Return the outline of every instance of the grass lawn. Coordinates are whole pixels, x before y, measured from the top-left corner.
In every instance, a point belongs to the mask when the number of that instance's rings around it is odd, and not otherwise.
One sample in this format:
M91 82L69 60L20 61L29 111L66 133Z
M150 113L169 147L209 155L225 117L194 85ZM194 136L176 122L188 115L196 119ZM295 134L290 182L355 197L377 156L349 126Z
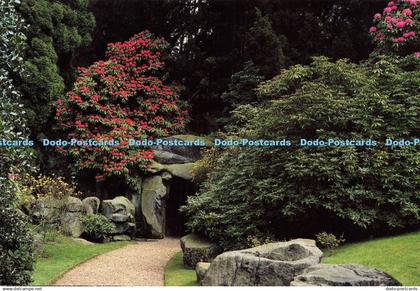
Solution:
M51 283L71 268L93 257L121 247L131 243L132 242L116 242L100 244L92 244L92 245L81 242L68 237L59 236L55 242L49 243L44 245L44 254L37 259L33 276L33 281L32 285L47 285Z
M356 263L374 267L386 272L405 285L420 285L420 232L415 232L402 235L357 243L353 243L347 244L339 248L332 254L326 253L322 262L331 264L336 263Z
M195 270L187 268L183 265L183 252L179 252L174 256L172 257L165 267L164 278L165 286L198 286L196 279L196 275Z

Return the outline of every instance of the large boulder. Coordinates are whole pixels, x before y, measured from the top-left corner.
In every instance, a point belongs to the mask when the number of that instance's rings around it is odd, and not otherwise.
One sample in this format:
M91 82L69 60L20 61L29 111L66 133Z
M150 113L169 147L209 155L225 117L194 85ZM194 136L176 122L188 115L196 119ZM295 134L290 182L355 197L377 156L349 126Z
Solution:
M70 196L67 199L67 200L64 205L65 211L70 212L84 212L84 207L82 201L78 198Z
M146 225L147 231L151 237L156 238L163 238L165 234L165 210L164 199L167 194L167 189L163 182L162 177L158 175L150 177L144 179L142 187L141 206L143 217Z
M67 200L64 205L64 211L61 215L60 220L60 227L63 233L68 236L76 237L80 237L83 231L81 220L81 216L85 213L85 209L82 202L79 198L69 196Z
M101 204L101 211L103 215L113 222L116 228L115 234L129 233L131 235L134 233L136 225L134 216L135 214L135 208L132 202L123 196L118 196L111 200L103 200Z
M93 197L88 197L82 200L82 203L84 207L86 215L87 214L97 214L99 210L100 203L100 199L92 196Z
M319 263L322 256L321 250L316 247L315 241L304 239L298 239L286 242L280 242L272 243L253 248L235 251L226 252L216 257L210 266L202 282L203 286L288 286L295 276L302 273L304 269Z
M55 205L51 203L48 201L40 200L36 200L32 206L31 208L30 215L34 222L38 223L42 221L47 222L53 225L59 225L61 212L59 208Z
M291 283L292 286L400 286L400 283L389 275L379 270L361 265L349 264L337 265L331 264L318 264L318 265L307 268L303 273L295 278Z
M203 146L209 144L209 141L204 138L198 136L190 135L176 135L166 138L162 139L166 142L172 143L172 145L162 145L151 147L154 151L154 158L158 163L165 164L176 164L189 163L194 162L202 158L200 150L200 146ZM186 143L194 145L192 147L191 145L179 146L173 145L177 143Z
M183 257L184 265L194 268L196 267L197 263L202 262L209 262L221 253L221 249L217 244L213 243L206 239L195 234L189 234L182 237L180 241L182 252L183 250Z
M81 236L83 232L83 229L81 221L82 212L64 212L61 217L61 221L60 226L61 230L65 235L77 238Z
M101 210L103 215L104 215L110 220L112 220L113 216L113 215L118 214L127 216L127 220L132 218L134 216L134 212L135 212L134 206L126 197L122 196L118 196L111 200L103 200Z

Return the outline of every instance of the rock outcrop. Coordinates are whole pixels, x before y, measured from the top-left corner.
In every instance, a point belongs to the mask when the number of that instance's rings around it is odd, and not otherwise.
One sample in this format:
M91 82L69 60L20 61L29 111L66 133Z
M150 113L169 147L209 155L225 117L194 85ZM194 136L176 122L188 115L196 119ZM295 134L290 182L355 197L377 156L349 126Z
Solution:
M134 206L126 197L118 196L111 200L103 200L101 206L101 211L103 215L113 222L116 228L115 234L122 234L126 233L131 234L135 231L135 227L136 227L134 218L135 210Z
M295 276L302 273L308 267L318 264L322 256L321 250L317 248L314 240L301 239L298 239L286 242L280 242L272 243L253 248L235 251L226 252L216 257L210 266L202 282L203 286L289 286Z
M377 269L367 267L362 265L348 264L337 265L331 264L318 264L304 270L303 274L299 275L291 282L291 286L400 286L400 283L389 275Z
M163 183L162 177L158 175L150 177L144 179L142 187L141 206L143 216L149 233L152 238L163 238L165 234L165 230L164 228L165 222L165 217L164 198L167 194L167 189Z
M100 199L92 196L93 197L88 197L82 200L83 205L85 209L85 213L88 214L97 214L99 210L100 203Z
M202 281L204 278L210 266L210 263L206 262L198 262L196 265L195 269L196 273L197 282L201 285Z
M64 205L64 211L60 218L60 227L64 234L69 236L76 237L80 237L83 232L82 225L80 218L85 212L85 210L82 202L79 198L73 197L69 197Z
M182 252L183 250L183 259L184 265L194 268L196 267L197 263L202 262L211 262L215 257L221 253L221 249L216 244L209 241L195 234L189 234L182 237L180 241Z

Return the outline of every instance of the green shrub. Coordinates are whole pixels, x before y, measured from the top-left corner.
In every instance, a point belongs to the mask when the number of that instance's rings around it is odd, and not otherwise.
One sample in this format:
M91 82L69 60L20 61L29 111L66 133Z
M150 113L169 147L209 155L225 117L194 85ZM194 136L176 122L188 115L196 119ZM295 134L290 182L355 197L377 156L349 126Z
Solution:
M334 235L335 234L325 232L321 232L317 234L316 235L316 240L320 247L329 249L330 250L334 249L341 245L341 244L345 242L345 240L342 236L338 238Z
M259 106L246 105L235 109L234 116L238 121L234 128L238 138L280 140L284 138L292 141L291 147L244 147L224 152L209 177L203 184L198 196L191 197L184 209L190 217L189 226L193 231L202 233L219 242L227 249L247 246L246 236L263 237L273 235L279 238L295 236L312 236L321 231L343 232L348 239L357 234L379 233L416 226L420 223L419 208L420 158L417 147L386 147L381 143L374 147L329 146L325 147L299 147L299 139L370 139L381 142L388 138L401 139L413 139L418 134L420 105L418 90L420 83L417 59L411 58L411 70L400 68L408 60L386 59L363 66L349 63L345 60L333 62L320 56L309 66L295 66L259 86L259 94L268 100Z
M32 239L29 233L26 217L16 208L17 201L15 193L16 189L14 180L17 173L33 170L32 164L33 156L28 147L22 147L0 146L0 285L26 285L30 283L34 260ZM25 114L21 104L20 93L13 84L12 76L21 76L25 73L22 67L22 51L25 35L21 32L24 24L16 11L17 0L2 0L0 6L0 141L7 140L18 140L23 141L27 140L27 132Z
M31 237L28 230L28 226L26 218L13 206L14 198L11 193L14 191L13 185L3 180L0 183L0 271L0 285L28 285L31 281L31 274L33 270L34 258L33 253L34 251Z
M81 220L84 232L88 239L99 242L103 241L111 235L115 231L115 227L113 223L108 220L104 215L98 214L89 214L82 217Z

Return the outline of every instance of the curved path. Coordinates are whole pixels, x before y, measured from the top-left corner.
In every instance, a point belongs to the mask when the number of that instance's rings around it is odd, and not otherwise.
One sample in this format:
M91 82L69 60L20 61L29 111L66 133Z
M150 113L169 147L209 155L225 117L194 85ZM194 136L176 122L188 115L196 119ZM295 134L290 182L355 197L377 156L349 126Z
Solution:
M134 244L103 254L84 263L67 272L59 279L55 283L55 285L82 285L99 286L103 285L124 286L164 286L164 268L169 259L176 253L180 251L180 247L179 238L166 238L159 240L150 240L138 241Z

